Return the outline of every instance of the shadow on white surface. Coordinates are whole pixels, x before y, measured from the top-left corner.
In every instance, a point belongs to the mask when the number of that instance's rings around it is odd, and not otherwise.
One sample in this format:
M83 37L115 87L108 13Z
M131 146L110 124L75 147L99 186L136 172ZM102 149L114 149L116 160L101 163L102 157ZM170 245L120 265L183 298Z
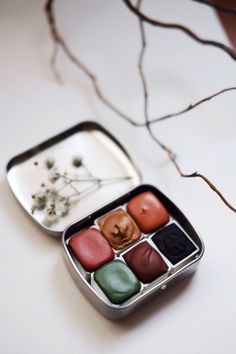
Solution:
M114 344L114 340L118 340L121 334L125 335L137 327L142 326L143 322L150 321L153 317L157 317L162 312L172 303L176 302L191 285L193 275L189 276L172 286L164 292L159 294L148 303L138 309L128 317L118 321L112 321L106 318L95 309L86 299L77 287L67 270L65 271L66 266L61 259L55 266L52 272L52 276L53 286L55 286L55 294L58 298L60 310L64 313L66 319L70 324L72 323L76 326L78 331L84 330L83 335L93 338L98 346L105 342L107 347Z

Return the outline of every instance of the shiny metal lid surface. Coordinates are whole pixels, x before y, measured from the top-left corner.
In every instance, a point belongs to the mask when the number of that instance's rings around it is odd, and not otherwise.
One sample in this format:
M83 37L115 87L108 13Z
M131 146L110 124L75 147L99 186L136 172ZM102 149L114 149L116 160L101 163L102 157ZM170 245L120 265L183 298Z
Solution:
M17 200L33 220L45 231L53 236L60 236L65 228L71 223L87 215L139 184L140 180L140 173L127 152L115 138L99 124L89 121L85 121L12 158L7 165L7 180Z

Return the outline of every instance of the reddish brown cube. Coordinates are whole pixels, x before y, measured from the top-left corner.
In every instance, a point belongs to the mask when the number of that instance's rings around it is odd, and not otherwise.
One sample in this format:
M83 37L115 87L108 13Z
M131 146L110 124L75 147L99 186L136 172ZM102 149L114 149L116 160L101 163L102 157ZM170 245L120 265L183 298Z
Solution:
M162 226L169 222L169 214L163 205L159 200L153 193L149 192L143 192L130 200L127 205L127 211L132 217L142 232L146 233L150 233L155 231Z
M168 268L167 264L164 261L160 255L149 243L145 241L140 243L125 254L124 258L126 262L141 282L145 283L149 283L157 278L167 272Z
M72 237L69 242L69 246L79 261L86 271L93 271L97 269L107 262L114 258L114 252L108 242L96 228L89 228L80 232Z

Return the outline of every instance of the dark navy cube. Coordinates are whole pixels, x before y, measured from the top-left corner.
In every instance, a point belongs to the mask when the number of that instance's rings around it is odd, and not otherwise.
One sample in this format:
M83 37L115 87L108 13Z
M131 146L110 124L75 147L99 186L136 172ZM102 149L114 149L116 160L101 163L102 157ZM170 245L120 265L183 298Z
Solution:
M195 246L185 234L177 225L173 223L165 227L159 231L155 233L155 234L152 238L152 240L164 256L174 265L181 261L190 255L197 250Z

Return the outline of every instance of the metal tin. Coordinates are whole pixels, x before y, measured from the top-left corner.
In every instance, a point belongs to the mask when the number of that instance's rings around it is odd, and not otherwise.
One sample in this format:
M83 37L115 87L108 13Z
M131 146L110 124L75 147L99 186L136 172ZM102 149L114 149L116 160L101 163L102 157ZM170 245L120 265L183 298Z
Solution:
M140 173L127 152L113 136L97 123L88 121L79 124L53 137L25 152L11 159L7 165L7 179L13 193L20 204L28 214L44 231L53 236L62 238L62 247L66 264L76 283L89 301L101 312L110 319L117 320L126 316L179 279L195 271L204 251L203 243L191 224L179 209L163 194L156 187L149 185L139 185L141 177ZM92 274L86 271L72 253L68 245L69 239L76 233L85 228L92 226L96 220L105 214L119 207L125 208L126 203L133 197L145 191L150 191L161 201L171 216L170 223L176 223L197 248L189 257L174 265L165 259L168 266L167 273L148 284L142 284L141 291L120 305L111 303L96 283ZM92 193L85 194L84 198L74 203L72 209L58 221L47 226L44 221L44 215L45 207L32 214L32 194L37 193L37 187L48 179L50 171L44 167L45 159L52 158L62 170L69 168L69 175L76 170L76 166L71 167L71 159L78 154L83 159L84 177L92 176L104 180L110 180L111 184L101 185L99 189L92 190ZM140 240L120 251L115 251L115 258L123 260L122 255L136 244L145 239L161 254L151 240L152 234L142 236ZM62 177L65 183L66 178Z
M177 206L155 187L150 185L140 185L107 205L98 209L94 212L86 217L68 226L63 233L62 242L64 253L64 257L68 268L74 280L85 296L95 307L107 317L113 320L117 320L126 316L148 301L159 293L167 288L176 281L186 276L195 271L204 251L204 246L202 241L191 224L181 211L177 207ZM161 277L149 284L143 284L140 292L126 301L126 302L120 305L113 304L99 291L94 283L93 274L84 273L68 247L68 241L74 234L85 228L91 227L96 219L116 208L124 205L133 197L145 191L150 191L158 197L171 215L171 219L170 223L177 223L180 227L193 242L197 248L195 252L185 259L174 266L169 263L169 268L167 274ZM122 258L123 250L116 253L116 258ZM152 233L146 239L151 240ZM141 242L136 240L136 243ZM130 248L134 246L132 244Z

